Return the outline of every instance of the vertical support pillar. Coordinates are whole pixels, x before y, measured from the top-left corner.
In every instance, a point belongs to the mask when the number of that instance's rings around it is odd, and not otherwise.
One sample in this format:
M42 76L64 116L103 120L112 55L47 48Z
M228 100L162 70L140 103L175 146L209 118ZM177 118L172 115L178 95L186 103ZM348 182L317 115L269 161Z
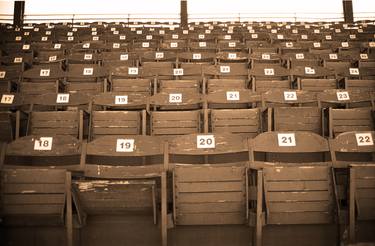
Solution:
M180 26L184 28L187 28L188 24L188 19L187 4L187 0L181 0L180 5Z
M24 17L25 1L15 1L14 3L14 7L13 24L14 26L21 27L23 25Z
M354 21L353 11L353 7L352 0L343 0L343 6L344 18L344 22L347 23L353 23Z
M263 199L263 172L262 170L258 170L257 173L257 197L256 216L256 226L255 231L256 229L255 238L255 245L257 246L261 246L262 244L262 231L263 221L262 217Z
M356 228L355 221L355 199L356 193L355 195L356 189L355 185L356 185L355 179L355 175L356 175L354 167L350 167L350 176L349 195L349 241L353 243L354 241L355 243L355 226Z
M161 232L162 246L167 246L167 176L165 171L163 171L161 175Z

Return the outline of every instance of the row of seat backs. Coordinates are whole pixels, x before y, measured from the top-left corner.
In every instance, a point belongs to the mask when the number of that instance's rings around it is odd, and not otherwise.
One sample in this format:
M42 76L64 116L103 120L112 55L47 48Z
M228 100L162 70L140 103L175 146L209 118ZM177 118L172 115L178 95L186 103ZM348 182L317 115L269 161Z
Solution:
M53 29L41 31L33 31L39 28L37 27L33 30L9 30L4 32L3 42L19 42L25 40L36 42L49 42L57 40L76 41L87 41L112 40L111 37L116 37L123 36L122 40L132 41L141 40L161 40L165 39L196 40L228 40L232 39L242 41L248 39L256 39L275 42L288 40L295 41L299 39L308 40L308 35L313 37L316 40L361 40L366 41L373 38L371 29L365 31L357 29L351 32L344 30L341 34L341 29L329 30L322 31L322 33L316 33L321 31L315 28L315 33L309 33L308 31L294 29L292 31L278 30L262 30L246 29L235 33L231 30L217 32L210 30L173 30L169 33L165 34L165 30L154 30L150 32L146 27L139 30L127 30L123 28L112 28L106 32L97 31L92 31L92 29L82 27L78 28L74 27L64 31L56 32ZM92 39L92 37L101 37L104 39L98 38Z
M265 130L308 130L322 135L326 134L324 129L329 129L329 136L333 137L342 132L354 130L373 130L373 123L371 105L371 98L363 99L363 93L353 94L346 91L334 91L326 92L322 97L324 106L331 107L336 105L358 107L350 109L330 108L327 118L329 122L328 127L323 124L325 116L320 107L322 103L315 100L315 95L297 91L270 91L262 96L244 91L239 92L232 91L230 96L235 97L239 100L233 104L226 91L217 91L206 98L197 94L176 94L160 93L148 99L140 100L136 97L136 101L132 101L132 96L110 93L96 96L91 103L88 97L78 94L47 94L33 100L29 115L26 134L46 134L79 136L82 141L88 118L82 110L54 111L58 109L81 108L90 114L89 124L89 139L104 135L120 135L146 134L148 126L151 135L177 135L201 132L202 128L206 132L218 132L222 131L245 134L249 136L254 136ZM19 95L4 95L4 103L7 96L12 100L12 104L2 103L3 109L21 109L25 103ZM4 131L13 132L11 123L12 113L3 112L2 117L3 133L4 137L9 135ZM17 114L17 135L22 127L20 115ZM350 103L339 99L340 94L351 98ZM291 101L285 99L290 93L296 97ZM150 121L147 120L146 111L151 115ZM262 112L268 108L268 114L263 116ZM204 110L200 113L201 108L210 108L213 110ZM268 120L268 126L264 125L263 120ZM200 124L204 118L204 125Z
M333 162L333 166L343 167L356 162L355 160L345 161L337 153L365 153L365 159L356 160L371 162L374 157L374 132L349 132L340 134L334 139L328 140L316 134L309 132L268 132L260 134L254 138L248 139L241 135L227 134L194 134L175 137L166 141L159 137L151 136L107 136L99 138L89 143L81 142L74 138L67 136L46 137L42 136L29 136L21 138L3 146L2 160L4 165L28 165L35 166L42 165L59 167L59 165L67 166L73 170L82 170L84 164L94 160L95 156L99 157L98 165L112 165L129 166L136 169L136 165L146 165L158 164L160 168L168 169L173 167L173 163L184 163L190 159L185 156L203 157L208 155L208 159L202 158L190 158L191 164L197 163L206 164L241 162L249 162L249 166L255 168L266 166L273 162L297 163L320 162ZM57 157L73 157L79 157L74 161L67 159L60 164ZM31 162L26 158L17 159L17 157L33 157L39 157L39 162ZM150 157L145 159L139 158L139 163L133 162L136 157ZM256 153L269 153L269 155L263 156ZM295 155L291 160L286 154ZM313 153L324 154L317 157ZM139 172L147 172L146 168ZM100 171L95 173L100 176ZM310 157L305 159L304 155ZM41 162L44 157L45 161Z

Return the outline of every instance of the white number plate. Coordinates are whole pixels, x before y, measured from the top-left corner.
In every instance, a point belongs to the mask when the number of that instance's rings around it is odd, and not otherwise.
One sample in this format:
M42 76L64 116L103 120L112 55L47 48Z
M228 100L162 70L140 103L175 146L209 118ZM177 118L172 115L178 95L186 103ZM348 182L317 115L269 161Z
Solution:
M128 104L128 96L124 95L126 96L115 96L115 104L119 105L123 105Z
M93 75L93 68L84 68L83 75Z
M215 140L214 135L198 135L197 138L197 148L200 149L204 149L215 148Z
M297 93L294 91L284 91L284 100L287 101L293 101L297 100Z
M41 137L40 139L36 139L34 143L34 150L52 150L52 146L53 138L51 137Z
M14 100L14 95L11 95L3 94L1 100L1 104L12 104Z
M360 133L356 134L357 145L360 146L370 146L374 145L373 138L372 139L372 134L370 133Z
M265 68L264 70L264 74L268 76L273 76L274 74L274 69L273 68L269 69Z
M176 76L183 76L184 74L184 70L180 68L178 69L173 69L173 75Z
M239 91L227 91L226 93L227 101L236 101L240 100L240 96Z
M337 92L337 99L340 101L345 101L350 100L350 97L348 92L346 91L342 91L344 92Z
M128 74L131 75L138 75L138 68L136 67L129 67L128 70Z
M134 139L117 139L116 148L116 152L133 152L134 150Z
M296 146L295 134L293 133L289 133L287 134L278 134L278 145L281 146Z
M70 95L65 93L60 93L57 95L56 102L57 103L69 103L69 101Z
M40 72L40 77L49 77L50 75L50 69L41 69Z
M180 93L171 93L173 94L169 94L169 103L182 103L182 94Z

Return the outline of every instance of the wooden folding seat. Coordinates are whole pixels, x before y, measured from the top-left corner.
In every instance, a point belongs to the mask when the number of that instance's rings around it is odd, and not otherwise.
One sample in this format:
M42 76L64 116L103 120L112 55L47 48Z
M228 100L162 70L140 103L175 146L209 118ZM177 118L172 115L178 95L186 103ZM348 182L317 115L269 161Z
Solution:
M65 73L59 65L53 65L47 64L45 65L34 66L32 69L27 70L23 73L22 80L19 86L19 92L25 95L30 97L43 94L50 93L56 93L62 90L62 85L65 75Z
M215 42L216 40L215 35L213 34L207 34L202 31L196 31L193 33L189 33L189 41L192 42Z
M103 66L110 70L116 67L127 66L132 67L137 66L139 58L138 54L134 53L135 52L119 51L115 50L115 51L106 52L102 52L100 60L102 61Z
M326 68L335 70L338 73L343 70L348 70L352 65L352 57L343 55L339 53L331 53L329 54L324 54L320 55L320 57L323 61L323 64Z
M318 107L327 108L331 107L334 108L355 108L368 107L372 107L374 103L374 98L371 97L371 93L369 91L365 91L353 89L333 89L331 90L326 90L317 94L317 98L320 106Z
M67 169L73 171L78 171L82 169L81 163L83 159L82 152L84 142L80 142L77 138L66 135L58 135L48 134L46 135L32 135L19 138L6 145L3 164L4 168L47 168L45 167L60 169Z
M220 63L220 64L203 67L203 75L207 78L219 78L224 79L222 78L241 79L249 79L249 67L248 63Z
M57 42L53 43L35 43L31 44L31 50L32 48L35 52L35 54L37 57L41 54L51 52L56 52L65 54L67 49L70 48L65 45Z
M252 68L260 64L267 65L281 65L281 58L279 54L275 53L262 52L258 52L256 53L252 53L250 56L251 68Z
M329 115L330 133L330 137L336 136L344 132L357 130L358 131L369 131L374 130L373 110L370 108L343 109L330 109Z
M320 59L316 56L312 54L308 53L290 53L282 56L283 63L286 64L289 69L292 69L299 66L308 67L312 67L321 65L321 63Z
M5 94L0 93L0 100L1 98L0 105L0 142L9 142L20 136L20 132L21 128L25 128L25 119L19 110L26 104L24 99L22 95L18 94L10 93L3 93ZM24 131L21 132L23 135Z
M158 92L165 92L169 93L180 92L195 93L199 94L201 91L201 82L198 80L159 80L157 93Z
M223 52L244 52L246 51L246 47L244 43L243 44L240 40L236 40L227 39L223 40L218 40L217 47L219 51ZM224 35L230 37L233 35Z
M173 79L173 76L175 76L174 69L176 65L175 62L170 62L164 61L166 62L143 62L142 66L143 72L143 76L147 78L170 79Z
M14 42L4 43L1 45L1 49L7 54L9 55L16 54L33 53L33 49L28 40L23 40L23 43L21 38L20 42ZM22 38L21 36L17 36L20 38L20 37Z
M10 66L19 66L23 68L24 69L30 68L32 66L33 58L33 53L16 53L6 56L0 57L0 63L1 65Z
M183 52L187 50L188 46L187 40L174 39L172 40L165 39L161 42L160 47L160 51L167 51L176 53L181 52Z
M49 33L47 32L49 35L46 35L46 32L41 31L37 32L39 33L35 32L30 35L30 37L29 42L34 43L52 43L54 40L54 36L51 35L53 33Z
M121 92L128 93L143 99L146 100L147 97L151 95L152 91L152 86L151 79L133 78L121 78L120 74L115 74L109 79L111 79L112 91L115 92Z
M140 63L142 64L145 62L176 62L177 56L176 52L168 50L166 51L151 51L140 54Z
M341 72L339 76L345 77L344 78L344 85L346 89L357 89L365 91L369 90L370 91L374 91L375 89L375 69L373 68L358 68L352 67L348 69Z
M134 40L132 45L131 46L132 50L135 52L140 52L153 51L157 50L158 47L159 49L159 42L155 40Z
M260 64L250 69L249 73L251 77L251 86L252 90L258 93L263 93L269 90L274 88L287 89L291 89L290 71L280 66L266 65Z
M159 93L149 98L148 103L148 111L150 115L150 129L151 135L159 135L168 136L197 133L201 132L202 126L201 114L202 114L201 110L203 101L201 95L196 93L186 93L181 91L177 91L174 93Z
M374 198L373 194L375 189L374 182L375 177L374 173L375 169L374 143L375 135L374 131L356 131L343 133L330 141L331 154L336 172L336 176L340 178L337 183L340 199L342 200L340 208L344 218L348 218L349 224L349 240L352 242L361 241L360 237L356 239L356 234L364 229L372 229L364 227L360 227L362 221L375 220L374 207Z
M157 29L159 30L155 30L153 35L158 37L158 39L166 40L169 41L176 40L176 41L180 40L184 40L184 41L188 40L189 36L189 32L188 30L182 31L180 29L176 30L164 30L161 28Z
M356 42L346 41L345 42L341 42L341 44L335 47L338 47L338 53L344 55L352 56L356 54L359 54L361 51L360 43Z
M72 53L67 56L66 60L69 65L72 64L98 64L100 60L100 58L99 54L93 52L89 52L89 51L87 52L78 52Z
M243 38L241 31L243 30L237 30L235 31L233 27L229 27L231 28L227 30L223 30L221 33L220 30L213 30L215 31L210 30L212 34L213 33L218 35L217 36L216 38L218 43L222 42L222 41L226 42L230 42L232 41L236 42L241 43L241 42Z
M62 35L60 37L60 35L56 37L56 42L61 44L67 48L67 49L71 49L75 44L79 43L79 42L77 34L72 34L71 36L67 36L71 33L74 33L69 31Z
M218 63L228 63L226 62L233 63L237 63L235 62L244 63L248 63L249 61L249 57L248 53L235 51L224 51L226 52L221 51L223 52L218 52L217 55L216 60L217 58Z
M249 90L239 89L230 89L228 90L224 90L216 91L207 95L206 100L206 105L204 111L204 120L205 124L204 126L205 132L222 133L231 133L240 134L243 136L254 137L262 131L261 112L260 104L261 102L261 96Z
M248 150L246 139L239 135L229 134L206 134L198 135L194 134L176 137L169 142L169 166L173 173L173 217L175 225L243 225L247 223L248 219L248 202L249 194L247 189L248 181L247 173L248 157Z
M258 32L254 30L253 33L247 33L244 38L246 47L247 47L252 53L255 48L255 51L257 47L269 45L270 39L269 34L265 32Z
M38 51L38 52L34 58L33 64L34 63L39 65L42 64L59 64L62 68L63 66L64 61L65 63L66 58L64 50L59 50L57 51Z
M198 41L190 41L189 44L189 51L193 53L216 53L217 51L217 46L216 42L212 41L204 40L200 40Z
M120 40L119 35L110 34L106 34L108 35L103 37L106 41L105 48L103 52L100 53L109 52L124 52L128 51L129 45L126 41L122 40ZM121 37L126 38L125 34Z
M74 182L72 188L73 194L73 198L77 213L78 221L80 225L85 225L87 217L91 215L109 215L124 216L135 223L139 220L133 216L150 215L155 225L159 221L161 233L161 245L167 245L167 189L166 172L168 165L166 157L164 144L157 137L145 136L104 136L87 144L87 153L83 173L83 178ZM123 231L125 239L127 231Z
M353 58L358 61L358 67L361 68L368 67L370 68L375 66L375 52L368 54L366 53L362 53L355 57Z
M87 95L79 93L50 93L48 94L43 94L27 100L31 106L28 116L27 135L52 135L56 136L61 135L67 135L83 140L84 134L84 122L87 122L88 112L87 112L90 99Z
M122 43L126 46L129 47L129 46L132 42L132 40L130 36L129 36L127 32L122 26L117 28L115 27L109 27L108 25L107 30L102 36L102 40L105 41L107 50L108 48L108 44L111 43ZM113 45L110 46L113 47Z
M279 50L281 55L289 54L308 53L308 48L304 47L300 44L297 42L293 41L281 42L279 45ZM294 39L293 37L292 39Z
M320 42L316 40L312 41L310 41L305 43L306 47L310 48L309 49L309 53L315 54L317 55L326 54L335 53L335 49L334 48L333 49L331 44L324 42Z
M199 63L214 64L216 60L216 53L214 52L194 51L189 51L191 52L187 52L179 53L177 55L179 63L180 62L182 62L182 64L189 63Z
M324 129L323 118L323 113L322 109L318 107L318 102L315 94L307 91L293 90L276 90L271 90L263 94L263 107L267 108L267 131L310 131L323 136Z
M83 42L81 43L75 44L70 51L72 53L82 52L85 53L97 53L103 51L105 46L104 47L104 42L98 41L93 41L92 37L88 40L83 40ZM95 34L93 37L96 36Z
M92 109L90 117L90 126L89 139L91 140L108 135L145 135L146 133L146 100L135 95L121 92L112 92L110 93L103 93L96 96L92 99Z
M66 74L65 91L68 92L77 92L84 93L92 95L99 94L99 93L107 91L107 82L108 72L104 68L99 66L95 64L74 64L69 66Z
M116 92L123 92L135 95L139 97L144 98L145 101L148 96L150 96L153 90L152 82L152 78L143 78L143 69L140 67L122 66L120 67L116 67L110 70L110 76L109 80L112 86L111 91ZM156 80L153 81L156 83Z
M256 43L257 46L251 47L251 53L252 55L256 55L258 56L262 54L277 54L279 53L278 48L269 43L259 42L261 43Z
M8 92L16 91L22 75L23 69L22 67L18 66L0 66L0 92Z
M261 184L259 188L263 190L265 204L261 204L263 200L258 200L260 208L265 208L266 215L265 224L283 226L298 225L300 229L304 229L311 233L325 233L328 229L330 236L324 238L324 242L334 244L337 239L338 230L332 226L327 226L334 224L337 228L337 202L334 193L335 189L330 160L325 158L329 152L328 141L316 134L311 132L296 132L287 131L283 132L268 132L261 134L249 141L250 155L250 168L257 170L262 173ZM261 245L262 237L262 223L261 211L258 210L257 217L257 245ZM289 244L299 240L291 235L283 233L284 243ZM306 224L314 225L321 230L310 230L304 227ZM263 238L264 242L269 238ZM278 237L274 234L273 239ZM275 231L277 226L273 226ZM293 229L288 231L293 233Z
M305 90L315 92L320 92L329 89L338 89L338 83L335 77L335 71L325 68L318 66L314 67L296 67L290 71L293 76L294 82L298 85L294 86L300 90Z
M18 226L30 228L35 227L38 231L43 230L41 227L52 226L60 226L65 227L66 233L63 243L69 246L73 246L73 225L72 210L71 187L71 174L65 170L40 168L31 169L15 168L7 168L1 170L1 192L2 196L1 203L1 221L2 227L9 229ZM27 239L38 242L42 240L34 235L32 239ZM61 241L56 241L52 240L48 243L55 244L61 244Z
M276 45L288 43L293 43L293 41L295 41L293 36L289 35L288 34L281 31L274 33L271 30L270 37L271 44Z

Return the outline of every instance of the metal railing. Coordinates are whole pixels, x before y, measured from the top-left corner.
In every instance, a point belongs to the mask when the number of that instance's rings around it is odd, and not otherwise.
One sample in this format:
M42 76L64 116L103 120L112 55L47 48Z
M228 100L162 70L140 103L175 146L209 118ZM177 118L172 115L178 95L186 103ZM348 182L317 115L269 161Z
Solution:
M227 13L219 13L213 14L207 13L193 14L189 14L189 22L226 21L241 21L239 22L256 21L301 22L334 21L343 21L343 13L328 12L324 13L293 12L289 13L265 12L254 12L252 13L235 13L231 14ZM156 14L134 13L118 13L116 14L33 14L25 15L24 22L27 23L43 23L70 22L74 23L79 22L94 22L98 21L107 22L123 22L127 23L132 22L151 22L178 23L180 22L180 18L179 14L167 13ZM355 21L364 20L375 20L375 12L356 12L354 16ZM0 22L11 23L13 22L13 15L9 14L0 14Z

